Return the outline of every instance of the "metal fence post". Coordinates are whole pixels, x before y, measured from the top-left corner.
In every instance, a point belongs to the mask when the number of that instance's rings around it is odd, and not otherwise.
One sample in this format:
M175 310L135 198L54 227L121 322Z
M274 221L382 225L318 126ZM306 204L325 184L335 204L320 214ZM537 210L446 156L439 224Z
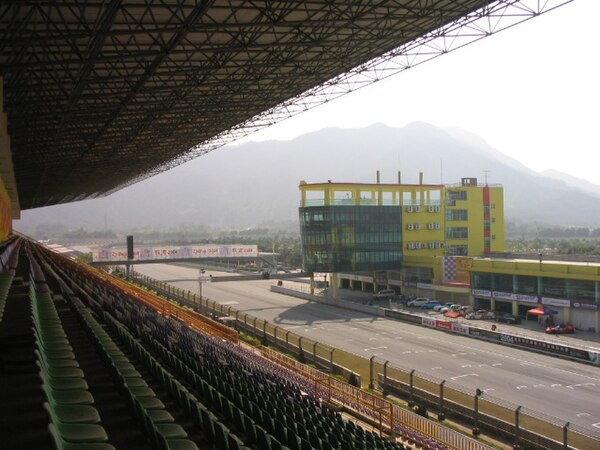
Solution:
M440 384L439 405L438 420L442 421L445 420L444 403L444 388L445 380L443 380Z
M520 443L519 445L519 440L520 422L519 424L521 406L518 406L515 411L515 430L514 439L513 450L520 450L521 448Z
M302 343L303 336L299 336L298 341L298 358L301 363L305 363L304 358L303 352Z
M267 334L266 330L268 321L267 323L266 319L263 323L263 345L268 347L269 343Z
M375 355L373 355L370 359L370 369L369 373L370 375L368 388L372 390L374 389L374 384L373 380L374 374L373 375L374 369L374 363Z
M568 450L568 430L570 423L571 422L566 422L566 423L563 427L563 448L564 450Z
M409 400L408 405L410 408L414 407L415 403L414 398L414 375L415 369L413 369L409 374L409 383L410 388L409 395Z
M313 362L316 366L317 362L316 350L318 343L319 342L315 342L313 345Z
M387 396L389 393L387 389L387 376L388 376L387 372L389 361L386 360L386 361L383 366L384 374L383 387L382 394L383 396Z
M474 397L474 426L472 430L472 434L477 437L480 433L479 426L479 409L478 405L479 397L484 393L480 390L482 389L477 388Z
M330 354L330 371L333 375L334 371L334 361L333 356L335 349L336 348L332 348Z

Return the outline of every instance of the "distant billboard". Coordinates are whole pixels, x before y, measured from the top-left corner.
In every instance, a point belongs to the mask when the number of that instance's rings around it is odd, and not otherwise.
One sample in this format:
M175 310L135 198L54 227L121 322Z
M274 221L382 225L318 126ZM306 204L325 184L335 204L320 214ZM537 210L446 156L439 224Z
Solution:
M198 258L214 258L227 257L231 258L242 257L258 257L258 250L256 245L215 245L166 246L136 246L133 250L133 261L158 260L168 260ZM92 252L94 262L113 261L128 261L128 253L126 247L107 247L99 248Z

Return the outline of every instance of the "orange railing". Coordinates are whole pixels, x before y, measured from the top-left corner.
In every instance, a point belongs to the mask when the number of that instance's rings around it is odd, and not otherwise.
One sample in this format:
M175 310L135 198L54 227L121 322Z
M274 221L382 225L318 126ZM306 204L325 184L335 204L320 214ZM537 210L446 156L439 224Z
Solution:
M189 327L207 334L238 343L238 335L236 331L220 323L210 319L190 309L178 305L155 294L133 284L112 276L104 272L82 263L80 263L51 252L53 258L61 260L61 265L68 267L70 271L105 286L114 291L151 308L164 317L170 317L182 322Z

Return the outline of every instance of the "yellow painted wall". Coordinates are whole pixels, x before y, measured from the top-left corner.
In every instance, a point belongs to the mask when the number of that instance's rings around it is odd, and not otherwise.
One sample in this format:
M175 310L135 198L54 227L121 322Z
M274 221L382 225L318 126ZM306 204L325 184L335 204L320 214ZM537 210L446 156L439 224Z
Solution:
M5 188L2 178L0 178L0 242L5 240L9 236L11 228L12 219L11 210L11 202L8 194Z
M472 262L471 271L473 272L492 273L537 276L578 279L585 280L596 280L600 279L600 264L554 261L543 261L540 265L539 261L531 260L510 260L482 259L474 258Z

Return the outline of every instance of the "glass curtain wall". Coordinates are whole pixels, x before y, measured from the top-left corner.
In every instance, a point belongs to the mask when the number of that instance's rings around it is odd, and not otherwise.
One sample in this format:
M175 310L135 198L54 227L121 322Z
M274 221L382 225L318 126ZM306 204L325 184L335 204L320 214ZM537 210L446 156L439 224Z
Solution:
M299 209L304 265L305 270L315 272L349 272L395 269L400 268L402 257L402 229L401 210L394 206L379 206L375 208L368 206L324 206L320 207L305 207Z

